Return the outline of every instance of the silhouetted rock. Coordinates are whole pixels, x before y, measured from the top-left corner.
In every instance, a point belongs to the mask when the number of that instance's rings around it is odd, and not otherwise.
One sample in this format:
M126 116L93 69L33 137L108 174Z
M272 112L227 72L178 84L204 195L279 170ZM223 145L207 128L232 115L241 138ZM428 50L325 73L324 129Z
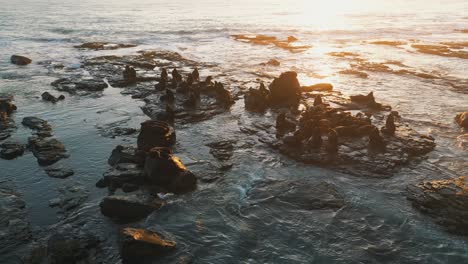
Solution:
M382 129L382 133L389 135L394 135L396 130L395 122L395 118L393 114L389 114L386 120L385 126Z
M24 56L18 55L12 55L10 59L11 63L18 65L27 65L31 63L32 61L32 60Z
M111 154L111 155L108 160L108 164L112 166L119 165L117 164L124 163L128 163L141 164L141 166L144 162L145 157L143 153L132 146L125 146L119 145L114 148L114 149Z
M58 96L60 97L56 97L51 94L48 92L44 92L41 96L43 100L48 101L54 103L58 102L60 100L64 100L65 98L65 96L63 95Z
M268 107L269 105L269 101L270 91L265 87L263 83L260 84L260 89L256 89L250 88L248 92L244 95L244 98L245 108L250 111L261 112L265 111Z
M148 151L155 147L169 147L176 143L176 137L175 130L167 122L152 120L148 120L140 124L141 128L140 133L138 137L137 144L139 150Z
M284 105L294 105L298 104L300 96L300 86L299 82L297 78L297 73L293 71L283 73L271 83L269 87L270 89L270 102L273 106Z
M176 242L167 238L164 234L154 232L149 230L137 228L124 228L121 232L121 244L120 251L122 259L124 264L131 263L137 263L142 261L145 257L149 257L162 256L176 249Z
M321 91L332 91L333 89L333 85L329 83L320 83L312 85L308 86L305 86L301 87L301 91L304 92Z
M351 101L356 103L365 105L371 108L380 109L382 108L382 104L376 102L372 91L367 95L360 95L350 96Z

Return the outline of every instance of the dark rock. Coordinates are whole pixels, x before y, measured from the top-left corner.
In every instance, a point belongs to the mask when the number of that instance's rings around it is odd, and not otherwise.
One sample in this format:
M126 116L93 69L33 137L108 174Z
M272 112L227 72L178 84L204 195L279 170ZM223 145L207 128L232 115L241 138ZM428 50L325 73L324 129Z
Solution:
M218 82L215 82L215 87L214 87L217 94L217 97L220 102L223 106L227 107L231 106L234 102L234 101L231 94L228 90L224 88L223 84Z
M41 138L33 136L28 139L28 145L31 150L38 161L39 165L44 166L51 165L64 158L68 157L65 147L60 141L54 138L50 139Z
M391 114L387 117L385 125L382 129L382 133L389 135L394 135L396 130L395 122L395 118L393 114Z
M369 135L369 147L376 149L383 150L385 149L386 144L384 141L384 140L380 134L379 130L375 127L371 130L371 131Z
M287 114L283 112L278 115L276 121L276 128L279 133L283 133L289 131L294 131L296 128L296 123L292 121L287 119L286 115Z
M32 60L26 57L18 55L12 55L10 59L11 63L18 65L27 65L31 63L32 61Z
M197 82L200 80L200 76L199 72L197 68L195 68L192 73L192 78L193 76L194 81L198 81Z
M140 133L138 137L137 144L139 150L147 151L155 147L169 147L176 143L176 137L175 130L167 123L162 121L150 120L141 123L141 128Z
M124 183L122 186L122 191L124 191L126 193L137 191L139 189L139 185L135 184L128 183Z
M8 160L14 159L18 157L23 155L25 148L22 144L15 142L5 142L1 144L0 145L0 158Z
M12 102L13 98L11 97L4 97L0 96L0 122L5 121L9 115L10 116L15 110L16 112L17 108Z
M455 179L429 181L425 181L415 185L408 186L407 191L407 198L411 201L413 206L422 212L429 215L435 219L435 222L441 225L448 231L455 234L464 235L468 235L468 177L463 176Z
M310 139L307 143L307 147L308 146L312 148L320 148L322 145L322 139L321 135L320 126L319 128L318 126L314 128L313 131L312 137Z
M299 82L297 78L297 73L293 71L288 71L290 72L285 72L280 75L279 78L275 78L273 82L269 85L270 91L270 102L273 106L284 105L297 105L299 101L300 95L300 86Z
M63 179L73 175L74 173L73 169L63 166L54 165L46 167L44 169L48 176L55 178L59 178Z
M131 146L125 146L119 145L112 151L111 155L108 160L108 164L112 166L114 166L121 163L128 163L143 164L145 159L144 152L139 151L135 147Z
M59 102L57 101L64 100L65 98L65 96L63 95L58 96L60 97L56 97L51 94L48 92L44 92L41 96L44 101L48 101L54 103Z
M330 129L327 136L327 152L330 153L336 153L338 149L338 136L337 132L333 129Z
M121 246L120 250L122 259L124 264L129 263L136 263L140 262L147 257L153 257L165 255L176 249L176 242L167 238L167 235L144 229L136 228L124 228L121 232Z
M136 195L124 196L120 196L114 195L105 197L100 204L101 213L108 217L115 218L126 221L136 221L142 219L161 207L163 205L163 201L157 198L147 197L140 197Z
M34 117L24 117L22 121L22 124L27 127L31 129L35 130L38 132L36 134L41 137L48 137L52 136L52 129L50 125L49 125L47 121L40 118Z
M319 95L317 95L314 100L313 106L319 106L323 104L322 97Z
M171 192L178 193L184 193L192 190L196 188L196 177L190 172L187 169L183 164L180 159L172 155L170 149L166 148L159 148L157 147L150 150L147 155L144 167L144 175L150 182L159 186L166 188Z
M455 119L456 122L459 126L463 128L468 129L468 112L458 113Z
M48 238L47 247L47 256L49 263L53 264L72 263L91 263L87 261L89 253L89 248L95 247L99 244L99 240L93 236L89 235L84 238L75 237L68 233L64 234L56 233L58 234L54 234Z
M382 104L376 102L372 91L367 95L360 95L350 96L351 101L360 104L365 105L368 107L376 109L381 109L383 108Z

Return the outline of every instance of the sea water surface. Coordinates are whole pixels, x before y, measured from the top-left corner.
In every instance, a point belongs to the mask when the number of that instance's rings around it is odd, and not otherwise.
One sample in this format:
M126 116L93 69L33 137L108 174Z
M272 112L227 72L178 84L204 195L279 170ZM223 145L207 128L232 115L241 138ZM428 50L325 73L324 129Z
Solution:
M12 181L25 199L33 228L44 228L56 222L55 210L49 207L48 201L57 196L57 189L65 184L83 185L91 192L86 205L97 206L105 192L95 188L94 184L107 169L107 157L117 144L134 142L135 138L108 138L101 135L101 128L115 124L138 128L141 121L148 119L139 109L144 103L121 94L119 89L109 88L98 96L68 96L65 101L52 105L40 100L40 93L53 90L50 84L55 79L44 65L50 61L71 69L79 68L82 57L110 54L126 54L145 49L168 49L194 60L216 64L219 72L238 79L255 81L258 76L275 76L286 70L297 70L303 85L329 81L345 95L373 91L378 100L391 105L418 131L432 135L438 145L425 161L403 170L389 179L371 179L352 176L296 163L258 144L235 151L231 161L234 165L221 181L203 186L193 193L176 198L167 208L146 220L147 225L159 225L176 236L180 247L175 256L189 254L194 263L468 263L468 240L445 232L430 219L412 208L404 194L406 185L424 180L454 177L468 174L467 136L455 125L453 119L457 112L468 111L468 65L466 59L423 54L412 48L410 43L436 44L443 42L468 42L468 35L462 31L468 29L468 2L463 0L437 1L433 0L393 1L374 0L324 1L290 0L189 1L185 0L90 1L52 0L0 0L0 94L13 94L18 110L14 117L18 128L12 138L25 143L31 132L20 125L22 117L34 115L48 120L57 136L67 147L70 157L67 161L75 170L75 175L65 180L49 178L30 153L12 161L0 160L0 179ZM345 198L346 208L335 213L289 209L278 211L267 208L243 214L240 209L245 202L245 195L255 182L266 179L302 179L334 183ZM233 139L245 145L252 144L239 133L238 120L246 116L242 101L238 101L230 112L207 121L177 128L178 140L177 151L194 160L212 160L207 143L223 139ZM397 74L367 69L368 78L337 74L354 62L344 58L329 56L329 52L353 52L370 62L379 63L393 61L392 67L402 67L414 74ZM284 38L294 36L311 48L303 52L294 53L271 46L255 45L234 41L232 34L265 34ZM136 48L107 51L79 51L72 46L90 41L101 41L138 44ZM22 54L31 58L33 63L25 68L10 64L9 57L13 54ZM400 46L376 45L369 43L376 40L402 41L408 44ZM280 67L260 66L271 58L281 61ZM431 74L434 78L422 78L415 73ZM166 260L171 264L175 257Z

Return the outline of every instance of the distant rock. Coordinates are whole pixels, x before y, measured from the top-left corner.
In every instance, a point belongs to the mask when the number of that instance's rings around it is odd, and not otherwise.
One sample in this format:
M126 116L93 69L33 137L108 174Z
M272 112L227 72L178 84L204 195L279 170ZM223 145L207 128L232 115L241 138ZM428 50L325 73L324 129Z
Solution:
M455 120L458 125L463 128L468 129L468 112L463 112L458 114L457 113Z
M63 95L58 96L60 97L56 97L48 92L43 92L45 93L41 94L41 98L45 101L49 101L50 102L55 103L61 100L64 100L65 98L65 96Z
M429 181L425 181L415 185L408 186L407 191L407 199L411 201L413 206L422 212L427 214L433 217L436 223L440 224L449 232L462 235L468 235L468 177L464 176L454 179Z
M46 120L36 117L24 117L22 121L23 125L29 128L37 131L36 134L40 137L48 137L52 136L52 129L51 127Z
M274 66L276 67L281 65L280 61L279 61L275 59L270 59L269 61L265 63L261 63L262 66Z
M18 55L12 55L10 59L11 63L18 65L27 65L31 63L32 61L32 60L24 56Z
M333 89L333 85L329 83L318 83L318 84L307 86L302 86L301 89L302 92L322 91L332 91Z
M176 241L169 239L166 235L148 230L139 228L124 228L121 232L121 246L120 250L122 259L124 264L129 263L135 263L140 262L142 258L149 257L161 256L166 254L176 249Z
M73 175L74 173L73 169L66 167L62 165L58 165L54 164L45 168L45 172L46 172L48 176L55 178L62 178L60 179L66 178Z

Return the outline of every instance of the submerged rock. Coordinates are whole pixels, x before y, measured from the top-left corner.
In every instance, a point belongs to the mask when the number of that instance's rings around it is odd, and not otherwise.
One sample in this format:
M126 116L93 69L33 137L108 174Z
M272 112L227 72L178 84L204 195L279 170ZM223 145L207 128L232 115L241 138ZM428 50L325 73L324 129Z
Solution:
M66 186L58 188L59 195L58 197L50 200L49 203L49 207L59 208L59 213L65 216L75 209L76 209L86 201L88 197L89 192L82 186L76 185L70 185Z
M27 65L31 63L32 61L32 60L24 56L18 55L12 55L10 59L11 63L18 65Z
M270 207L296 207L303 210L316 210L329 209L336 210L344 206L345 202L343 196L339 193L334 185L325 182L315 183L307 181L267 181L254 186L247 194L247 201L250 206L255 205Z
M155 147L169 147L176 143L176 136L175 131L172 126L165 122L162 121L150 120L141 123L141 128L140 133L138 137L137 144L139 150L147 151Z
M62 165L58 165L54 164L54 165L49 166L44 169L48 176L52 177L53 178L58 178L63 179L73 175L74 173L73 169Z
M120 250L123 263L137 263L142 261L142 258L149 257L161 256L166 254L172 251L176 248L176 242L167 238L167 235L140 228L124 228L121 232L121 246Z
M217 159L221 161L226 161L230 159L232 157L234 148L234 143L236 142L229 140L221 140L223 141L213 142L206 145L211 148L210 149L210 154L211 154Z
M125 221L136 221L141 219L147 216L154 211L160 208L164 204L163 201L158 198L149 197L149 196L142 197L135 195L126 196L118 195L112 195L104 198L100 204L101 213L108 217L114 218Z
M436 222L452 233L463 235L468 235L468 177L464 176L454 179L443 180L425 181L415 185L408 186L407 191L407 198L411 201L413 206L422 212L432 216Z
M22 144L15 142L5 142L1 144L0 145L0 158L8 160L14 159L18 157L23 155L25 148Z
M37 117L24 117L22 121L22 124L27 127L31 129L36 130L36 134L40 137L48 137L52 136L52 129L51 127L47 121Z
M468 112L463 112L456 115L455 120L458 125L463 128L468 129Z
M47 249L44 251L48 253L47 254L48 263L54 264L69 263L92 263L92 260L88 259L90 255L90 249L96 247L100 242L97 238L90 234L81 237L70 233L56 233L49 237L47 241Z

